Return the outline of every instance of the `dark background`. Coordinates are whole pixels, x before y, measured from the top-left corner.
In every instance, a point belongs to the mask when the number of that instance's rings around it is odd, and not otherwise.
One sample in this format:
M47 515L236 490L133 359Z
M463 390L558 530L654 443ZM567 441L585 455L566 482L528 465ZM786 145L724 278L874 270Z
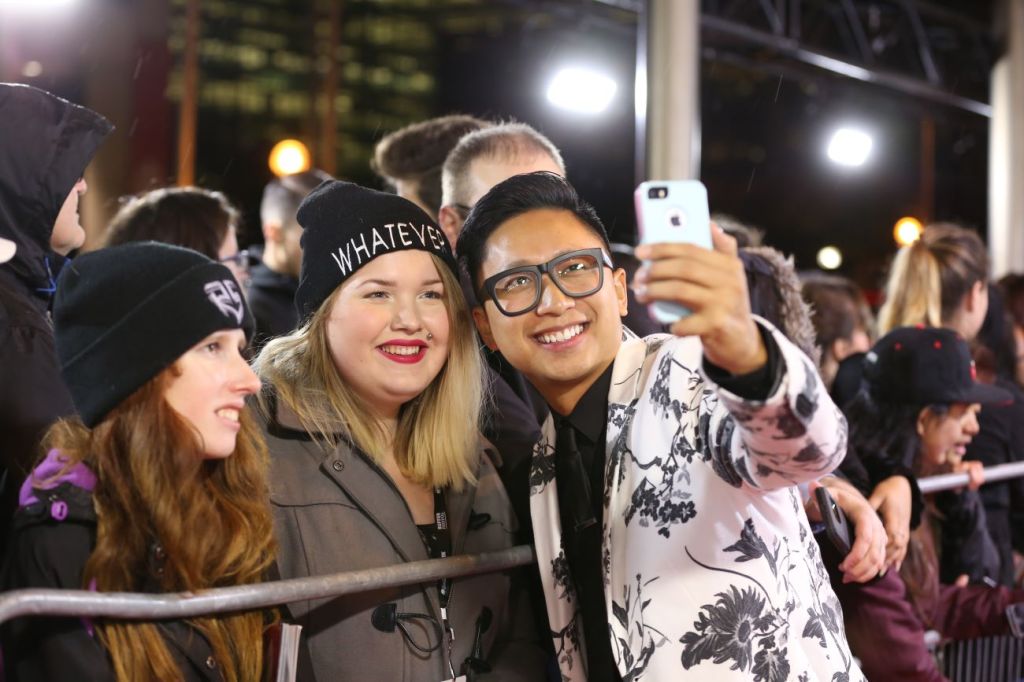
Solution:
M708 185L711 209L763 229L767 243L795 255L798 268L814 268L816 251L829 243L842 249L845 264L839 269L869 289L877 286L895 249L891 228L900 216L960 222L985 234L987 209L988 119L984 116L812 68L779 50L705 28L701 32L701 179ZM341 43L334 56L338 64L337 175L380 187L368 164L373 146L383 135L413 121L452 112L526 121L546 134L562 150L571 180L598 210L616 241L633 241L632 191L636 183L633 83L638 36L636 11L643 1L549 0L348 0L342 3ZM103 193L102 215L112 215L119 195L174 182L185 0L79 0L66 18L0 27L0 71L5 79L32 83L91 106L114 119L119 128L98 159L120 154L108 181L94 184L94 196ZM274 143L287 136L302 139L317 155L323 102L317 100L325 70L325 0L204 0L196 183L226 192L247 218L242 242L259 242L258 204L263 185L271 178L265 159ZM912 4L941 12L924 25L946 91L987 103L989 72L999 51L992 2L918 1ZM867 32L875 68L924 80L919 55L896 0L856 0L852 3ZM620 86L613 102L604 114L585 116L552 109L543 96L554 70L571 62L606 71ZM850 60L851 41L829 0L801 0L803 46ZM829 132L849 122L874 135L873 155L863 167L847 170L829 162L824 151ZM761 2L702 0L702 11L763 32L768 29ZM38 58L47 68L37 79L20 76L20 63ZM982 26L981 36L964 33L967 25ZM116 24L129 39L109 37Z

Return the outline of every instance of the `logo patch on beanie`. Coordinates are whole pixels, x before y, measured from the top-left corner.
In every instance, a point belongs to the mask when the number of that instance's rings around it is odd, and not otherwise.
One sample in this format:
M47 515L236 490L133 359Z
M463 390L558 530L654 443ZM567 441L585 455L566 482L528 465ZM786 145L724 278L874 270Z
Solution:
M231 280L220 280L207 283L204 287L204 291L210 300L226 317L234 319L237 324L241 324L244 313L244 306L242 298L235 282Z

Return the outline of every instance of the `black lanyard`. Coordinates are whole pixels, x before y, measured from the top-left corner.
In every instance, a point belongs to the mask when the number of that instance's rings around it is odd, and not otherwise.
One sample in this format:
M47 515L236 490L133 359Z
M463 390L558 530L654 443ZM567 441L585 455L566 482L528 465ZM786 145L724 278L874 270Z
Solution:
M445 558L452 555L452 537L449 525L445 498L443 492L440 488L434 488L434 522L436 529L436 543L431 543L431 558ZM443 610L447 607L451 591L451 578L442 578L439 582L439 593L440 605Z
M443 492L440 488L434 487L434 515L436 530L436 543L431 543L431 554L433 558L445 558L451 556L453 551L451 530L449 526L445 498ZM446 577L439 580L438 588L442 627L447 639L447 660L452 679L455 677L454 668L451 659L451 655L455 634L448 617L448 607L452 590L452 579Z

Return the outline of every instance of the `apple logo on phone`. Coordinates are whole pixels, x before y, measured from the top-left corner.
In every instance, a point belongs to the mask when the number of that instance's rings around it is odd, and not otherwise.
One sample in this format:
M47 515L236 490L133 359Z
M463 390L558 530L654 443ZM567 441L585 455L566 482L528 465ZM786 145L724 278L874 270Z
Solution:
M675 228L681 228L685 227L686 221L685 213L682 209L676 208L669 208L666 213L670 225Z

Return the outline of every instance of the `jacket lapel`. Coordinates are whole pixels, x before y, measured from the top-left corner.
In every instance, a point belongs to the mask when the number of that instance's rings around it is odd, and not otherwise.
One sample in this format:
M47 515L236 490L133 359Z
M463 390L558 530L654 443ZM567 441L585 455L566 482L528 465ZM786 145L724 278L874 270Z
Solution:
M585 669L586 651L578 609L578 600L564 553L558 499L554 452L555 432L553 418L549 415L543 425L541 438L535 446L531 465L530 484L530 507L537 556L553 640L563 682L584 682L588 677ZM607 427L604 509L603 550L608 551L608 529L609 483L618 470L618 462L612 462L614 438L626 427L618 428L629 419L620 419L619 426L615 426L616 411L634 402L642 389L642 379L645 361L653 352L644 341L623 326L623 341L614 360L609 397L609 418L613 420ZM610 596L606 594L606 603L611 604Z
M345 441L340 441L335 448L324 453L319 466L320 472L335 483L370 520L389 541L403 561L423 560L429 558L421 538L405 502L400 493L383 470ZM303 430L294 413L283 403L278 403L276 413L277 424L289 429Z
M463 553L469 522L469 518L475 498L476 486L465 485L461 492L449 491L446 495L446 508L448 516L448 522L452 535L453 554L457 555ZM479 474L479 466L476 473Z
M541 438L535 446L531 463L530 482L530 509L534 535L534 543L553 643L563 682L586 682L585 645L578 610L578 601L564 552L555 475L554 430L553 419L549 414L543 425Z
M337 484L360 510L369 518L388 539L404 561L415 561L429 558L422 540L404 500L385 472L363 455L357 452L346 444L342 443L326 455L320 465L320 470Z

